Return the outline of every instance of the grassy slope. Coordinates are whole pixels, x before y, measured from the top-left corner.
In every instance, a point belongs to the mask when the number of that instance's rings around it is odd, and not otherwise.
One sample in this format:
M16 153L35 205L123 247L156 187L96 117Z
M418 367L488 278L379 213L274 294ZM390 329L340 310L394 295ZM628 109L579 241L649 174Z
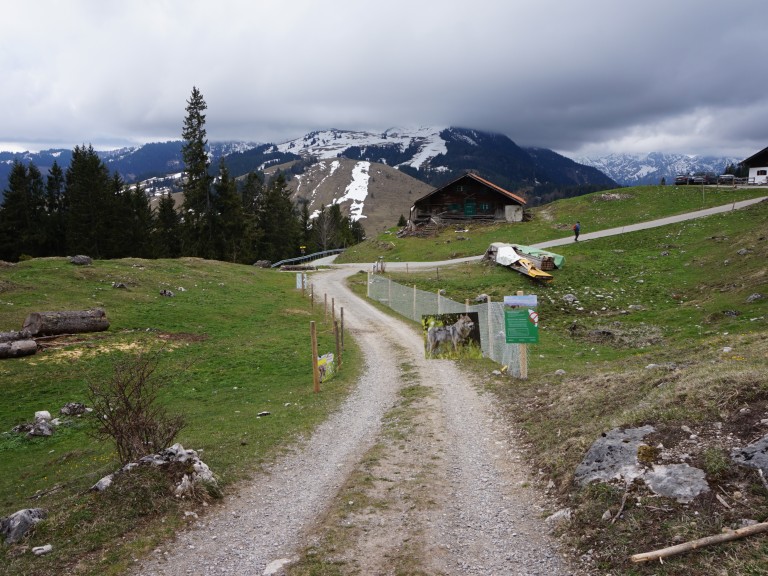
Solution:
M629 555L716 533L744 518L763 521L768 517L768 494L754 471L729 465L729 447L753 441L766 431L759 421L768 417L768 320L768 201L744 210L637 233L559 247L567 262L550 285L537 286L527 278L503 268L472 264L440 269L439 280L434 271L389 276L430 291L444 288L447 296L459 302L485 292L497 300L518 290L539 294L542 342L529 348L529 380L491 383L500 400L526 432L531 459L554 481L559 500L575 509L571 532L578 550L589 553L599 567L620 574L710 574L713 561L722 566L723 574L768 574L765 539L759 538L644 567L629 564ZM640 486L633 486L622 518L614 524L600 519L606 510L617 513L625 488L600 486L579 490L573 485L573 471L595 438L612 428L652 423L658 430L650 442L690 454L689 462L704 469L713 492L687 506L651 497ZM601 228L613 226L631 210L628 204L644 206L656 198L656 189L632 190L636 198L603 203L594 195L545 207L544 212L555 216L547 225L600 216ZM700 436L698 442L688 442L680 427L687 426ZM745 299L756 291L765 297L750 304ZM579 301L571 306L562 297L572 293ZM651 363L665 365L665 369L645 369ZM730 509L716 500L715 492L725 499ZM564 377L554 375L558 368L568 372Z
M491 242L509 242L528 244L569 236L572 224L578 219L582 224L582 233L624 225L725 204L735 201L766 195L766 190L758 188L725 188L689 186L647 186L621 189L611 192L628 196L618 201L604 201L601 193L560 201L532 209L532 221L513 225L499 224L470 224L467 231L463 224L449 227L435 238L425 239L411 237L397 238L393 227L389 232L350 248L336 260L340 263L353 262L374 262L382 255L386 261L423 261L442 260L483 254Z
M51 517L37 528L28 545L54 544L55 553L37 559L30 554L17 555L20 549L0 546L0 574L119 573L134 549L145 549L182 522L184 509L195 508L195 503L170 501L151 493L152 478L132 492L139 495L128 507L115 505L132 491L127 489L104 496L83 493L95 480L117 468L111 445L91 439L82 419L62 428L50 439L29 439L8 432L14 425L32 420L36 410L49 410L54 416L67 401L86 401L87 381L109 379L114 360L123 354L165 346L160 369L173 377L161 400L172 410L185 414L188 424L178 439L185 447L196 449L226 487L244 476L298 436L305 434L337 405L355 376L353 367L323 386L322 394L312 394L309 320L317 320L321 353L333 350L333 339L322 319L322 305L313 311L307 298L295 289L295 275L254 268L193 259L150 261L132 260L98 261L91 267L75 267L63 259L39 259L0 269L0 331L19 330L28 312L104 306L111 324L108 332L78 335L31 357L0 361L0 387L4 399L0 406L0 517L29 506L48 508ZM345 354L346 366L354 366L357 353L351 341ZM160 297L160 289L171 289L176 297ZM112 289L112 282L123 282L128 289ZM272 414L258 419L263 410Z

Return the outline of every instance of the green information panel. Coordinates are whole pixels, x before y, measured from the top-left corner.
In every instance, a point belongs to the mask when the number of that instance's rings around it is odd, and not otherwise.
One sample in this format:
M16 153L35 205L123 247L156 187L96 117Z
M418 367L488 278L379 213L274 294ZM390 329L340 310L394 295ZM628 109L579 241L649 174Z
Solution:
M538 314L535 309L537 302L535 296L509 296L504 299L505 329L506 343L519 343L523 344L532 343L536 343L539 341L538 332Z

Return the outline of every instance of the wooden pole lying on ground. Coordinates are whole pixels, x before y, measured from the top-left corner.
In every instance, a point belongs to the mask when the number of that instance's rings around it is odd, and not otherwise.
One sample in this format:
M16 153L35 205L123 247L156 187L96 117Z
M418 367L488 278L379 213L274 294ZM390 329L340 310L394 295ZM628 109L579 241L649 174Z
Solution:
M692 541L658 550L650 552L632 555L630 560L634 563L639 563L668 557L714 544L739 539L748 536L765 532L768 532L768 523L759 523L732 531L728 531L721 534L706 537Z
M313 381L314 385L314 392L316 393L320 392L320 377L318 363L318 347L315 321L310 321L311 348L312 352Z

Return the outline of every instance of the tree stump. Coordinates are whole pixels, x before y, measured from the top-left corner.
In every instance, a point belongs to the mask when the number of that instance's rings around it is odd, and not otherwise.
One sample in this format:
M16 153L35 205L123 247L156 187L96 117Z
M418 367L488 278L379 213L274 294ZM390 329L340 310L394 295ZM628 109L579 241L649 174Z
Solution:
M33 336L42 336L79 333L84 332L95 332L107 330L109 326L109 322L103 309L97 308L90 310L72 311L37 312L29 314L24 322L22 330L28 331Z
M37 343L33 340L17 340L12 342L4 342L0 343L0 359L14 358L36 354L37 348Z

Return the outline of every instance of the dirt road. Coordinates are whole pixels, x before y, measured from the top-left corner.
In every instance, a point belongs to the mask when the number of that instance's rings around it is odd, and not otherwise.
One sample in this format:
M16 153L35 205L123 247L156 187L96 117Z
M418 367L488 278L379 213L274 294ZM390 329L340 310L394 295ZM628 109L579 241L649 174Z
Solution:
M529 477L519 455L514 434L494 409L493 400L451 361L424 359L422 339L414 328L375 309L344 288L343 279L355 270L347 268L314 273L311 278L316 295L326 294L345 310L345 326L365 351L365 370L354 393L339 411L288 456L275 463L267 473L260 473L214 513L206 516L165 550L159 550L133 573L141 575L261 575L275 560L295 558L307 542L339 564L343 573L371 575L410 573L442 575L570 575L547 532L540 495L529 487Z

